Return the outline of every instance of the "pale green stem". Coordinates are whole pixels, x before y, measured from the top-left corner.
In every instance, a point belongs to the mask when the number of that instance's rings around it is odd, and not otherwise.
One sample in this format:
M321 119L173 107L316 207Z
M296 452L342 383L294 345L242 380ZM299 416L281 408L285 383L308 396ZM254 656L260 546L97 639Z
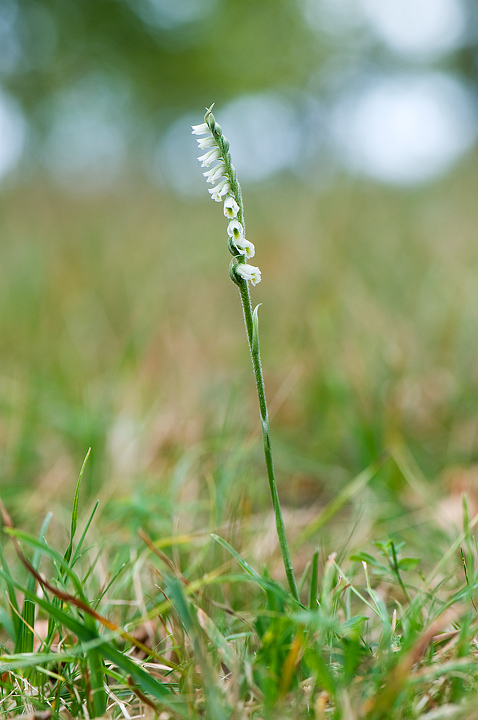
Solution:
M293 597L299 602L299 596L288 545L274 471L270 437L269 421L261 363L258 337L254 343L254 328L252 308L247 280L238 283L242 304L246 329L255 377L261 417L263 445L268 478L276 524L277 533L288 583Z

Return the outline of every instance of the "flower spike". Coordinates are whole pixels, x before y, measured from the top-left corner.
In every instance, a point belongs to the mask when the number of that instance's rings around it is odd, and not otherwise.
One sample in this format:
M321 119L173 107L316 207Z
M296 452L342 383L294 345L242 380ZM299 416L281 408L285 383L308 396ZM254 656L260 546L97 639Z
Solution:
M207 182L214 186L209 191L211 198L216 202L223 202L223 209L224 215L229 222L227 227L228 241L228 247L235 259L235 269L231 276L238 285L245 280L255 285L260 281L260 270L249 265L245 261L255 256L255 246L246 239L243 215L242 196L235 169L232 163L229 148L229 142L223 134L221 126L216 122L211 106L206 112L203 123L192 126L192 134L200 136L197 140L199 150L207 151L198 157L201 167L208 168L203 174Z

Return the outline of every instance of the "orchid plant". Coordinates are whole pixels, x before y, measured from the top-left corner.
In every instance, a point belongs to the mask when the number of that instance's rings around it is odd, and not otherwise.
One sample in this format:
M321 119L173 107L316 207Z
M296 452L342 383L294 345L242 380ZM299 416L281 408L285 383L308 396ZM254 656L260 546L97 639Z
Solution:
M249 288L249 282L253 285L260 283L261 275L259 268L245 262L255 256L255 246L246 239L242 193L229 150L229 144L213 114L212 107L206 110L203 123L192 127L192 133L201 137L197 140L200 151L207 151L198 157L202 167L209 168L203 174L207 181L214 186L208 191L214 201L223 203L224 215L228 221L227 232L229 250L233 257L230 264L229 273L232 280L238 286L243 309L247 337L250 349L258 396L261 420L264 453L278 537L286 574L291 593L295 599L299 599L298 591L291 560L281 508L275 476L271 446L269 421L260 356L258 322L258 304L253 312Z

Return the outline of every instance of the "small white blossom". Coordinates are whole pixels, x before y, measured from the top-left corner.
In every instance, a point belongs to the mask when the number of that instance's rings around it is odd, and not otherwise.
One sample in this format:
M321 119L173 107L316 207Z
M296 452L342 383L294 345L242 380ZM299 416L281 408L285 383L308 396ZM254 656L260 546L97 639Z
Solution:
M225 217L231 219L236 218L239 210L239 206L233 197L229 195L226 199L224 203L224 213Z
M203 173L204 177L206 177L207 182L211 183L215 183L219 178L223 177L224 171L224 164L220 162L220 164Z
M252 266L248 264L237 264L235 267L235 272L247 281L251 281L253 285L258 284L261 280L261 272L258 267Z
M221 190L223 195L230 192L230 187L229 182L226 177L224 177L217 183L216 188L212 189L209 190L210 193Z
M211 198L217 202L221 202L224 195L228 194L231 190L229 182L226 178L222 178L218 183L215 188L209 189L209 193L211 194Z
M209 133L210 133L210 129L207 123L201 123L201 124L193 126L191 126L192 130L192 134L197 135L203 135Z
M238 220L234 219L229 222L227 230L228 235L230 236L237 251L248 259L253 257L255 253L255 246L244 237L244 229L241 223Z
M214 147L203 155L197 158L201 163L201 167L208 167L214 161L219 159L221 155L220 151L218 147Z
M203 138L197 138L196 140L198 144L198 149L202 150L203 149L210 148L217 145L216 144L216 143L213 136L211 134L210 136Z
M211 196L211 200L212 199L216 202L222 202L223 198L223 196L227 190L216 191L218 190L216 189L210 189L209 192Z
M229 222L227 230L228 235L235 241L244 238L244 228L238 220L234 219Z
M249 259L255 256L255 248L254 244L244 238L244 237L238 240L234 240L234 244L240 254L244 255L246 259Z

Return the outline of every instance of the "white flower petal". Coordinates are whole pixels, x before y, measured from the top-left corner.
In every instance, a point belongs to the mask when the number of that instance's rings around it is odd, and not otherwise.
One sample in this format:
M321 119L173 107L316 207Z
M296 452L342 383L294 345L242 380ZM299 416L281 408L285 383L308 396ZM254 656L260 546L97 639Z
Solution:
M203 173L203 176L207 178L207 182L211 183L215 183L219 178L223 177L224 169L224 164L220 162L220 164Z
M244 238L243 238L239 240L234 240L234 244L240 254L244 255L248 259L254 257L255 253L255 245Z
M212 198L217 202L221 201L222 197L230 192L231 189L227 178L222 178L218 183L215 188L208 190Z
M209 137L201 138L197 138L198 148L200 150L212 147L216 145L217 144L211 134Z
M217 202L222 202L224 194L228 192L230 188L224 188L218 191L216 187L215 189L209 190L210 195L211 193L211 198Z
M244 238L244 231L243 227L239 221L234 219L229 222L227 230L228 235L236 241L236 240Z
M224 203L224 213L225 217L231 219L236 218L239 210L239 206L233 197L229 195L226 199Z
M210 164L216 160L219 159L221 154L219 148L216 147L211 149L203 155L197 158L201 163L201 167L209 167Z
M254 285L258 284L261 280L261 272L259 268L248 264L237 264L235 267L235 272L247 281L249 281Z
M193 126L191 126L192 130L192 134L198 135L202 135L210 132L209 126L205 123L201 123L201 124Z

